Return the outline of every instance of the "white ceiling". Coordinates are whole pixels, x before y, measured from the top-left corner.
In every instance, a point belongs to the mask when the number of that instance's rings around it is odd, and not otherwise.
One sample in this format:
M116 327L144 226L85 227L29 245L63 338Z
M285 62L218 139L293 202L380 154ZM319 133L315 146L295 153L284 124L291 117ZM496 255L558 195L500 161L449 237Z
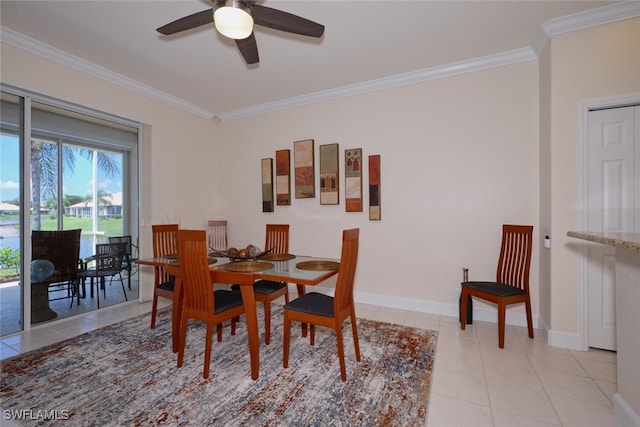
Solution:
M260 4L292 13L325 25L325 34L320 40L257 27L255 31L260 58L260 64L247 66L232 40L219 35L212 24L168 37L159 35L155 29L173 20L211 7L212 3L204 0L146 1L13 1L1 0L0 5L0 22L3 28L2 39L25 36L72 55L100 66L175 98L210 115L239 110L406 73L530 47L534 44L543 24L555 18L582 12L619 2L603 1L382 1L375 0L323 1L301 0L297 1L263 0Z

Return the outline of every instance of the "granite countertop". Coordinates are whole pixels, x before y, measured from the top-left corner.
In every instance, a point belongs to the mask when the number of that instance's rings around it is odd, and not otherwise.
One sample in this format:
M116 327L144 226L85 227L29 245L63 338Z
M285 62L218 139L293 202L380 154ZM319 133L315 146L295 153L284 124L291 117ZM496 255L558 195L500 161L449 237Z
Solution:
M622 232L582 232L570 231L566 233L568 236L580 239L603 244L615 247L627 249L627 250L640 251L640 233Z

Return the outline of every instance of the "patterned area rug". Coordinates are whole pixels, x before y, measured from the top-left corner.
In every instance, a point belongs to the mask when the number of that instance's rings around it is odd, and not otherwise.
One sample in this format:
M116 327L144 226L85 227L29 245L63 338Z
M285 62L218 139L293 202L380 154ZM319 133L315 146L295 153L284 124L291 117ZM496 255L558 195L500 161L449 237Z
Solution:
M64 418L63 425L104 426L141 425L298 426L425 426L437 336L436 332L359 319L358 328L362 360L356 363L350 324L344 323L347 382L341 382L335 332L326 328L316 328L316 344L310 347L308 338L301 337L299 324L293 323L289 367L282 368L282 307L275 304L272 314L271 344L266 347L261 333L260 377L251 381L247 339L242 317L235 336L231 336L229 326L225 325L222 343L217 343L214 332L210 378L202 379L205 327L198 322L189 323L183 368L176 368L177 355L171 352L170 311L161 312L155 330L149 328L150 318L147 314L3 361L0 384L0 406L5 417L8 409L35 419L17 421L24 425L51 425L50 417ZM264 318L259 306L258 319Z

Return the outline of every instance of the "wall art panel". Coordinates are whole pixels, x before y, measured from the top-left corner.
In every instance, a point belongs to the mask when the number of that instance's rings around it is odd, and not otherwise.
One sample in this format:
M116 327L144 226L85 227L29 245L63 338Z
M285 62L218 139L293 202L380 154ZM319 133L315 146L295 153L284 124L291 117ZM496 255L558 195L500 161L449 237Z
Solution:
M345 150L345 198L346 212L362 212L363 208L362 203L362 151L361 147L356 149L349 149Z
M263 212L274 212L273 181L273 158L266 158L261 160L262 190L262 202Z
M381 190L380 183L381 185L380 166L380 155L370 155L369 160L369 220L381 220Z
M291 196L290 191L291 191L290 168L290 150L288 149L276 151L276 205L291 205Z
M313 138L294 142L294 159L295 181L295 198L315 198L314 142Z
M319 146L320 176L320 205L335 205L339 204L339 148L338 144L329 144Z

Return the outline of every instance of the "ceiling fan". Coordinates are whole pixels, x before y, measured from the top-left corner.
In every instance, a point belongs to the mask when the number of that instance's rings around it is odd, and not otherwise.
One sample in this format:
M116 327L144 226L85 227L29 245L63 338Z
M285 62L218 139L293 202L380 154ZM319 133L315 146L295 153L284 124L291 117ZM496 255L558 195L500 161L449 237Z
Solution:
M176 20L158 28L158 32L164 35L170 35L214 22L217 30L224 35L235 40L236 44L247 64L254 64L259 62L258 50L253 30L254 24L290 33L319 38L324 34L324 26L320 24L287 12L259 5L255 1L245 0L215 0L214 7Z

